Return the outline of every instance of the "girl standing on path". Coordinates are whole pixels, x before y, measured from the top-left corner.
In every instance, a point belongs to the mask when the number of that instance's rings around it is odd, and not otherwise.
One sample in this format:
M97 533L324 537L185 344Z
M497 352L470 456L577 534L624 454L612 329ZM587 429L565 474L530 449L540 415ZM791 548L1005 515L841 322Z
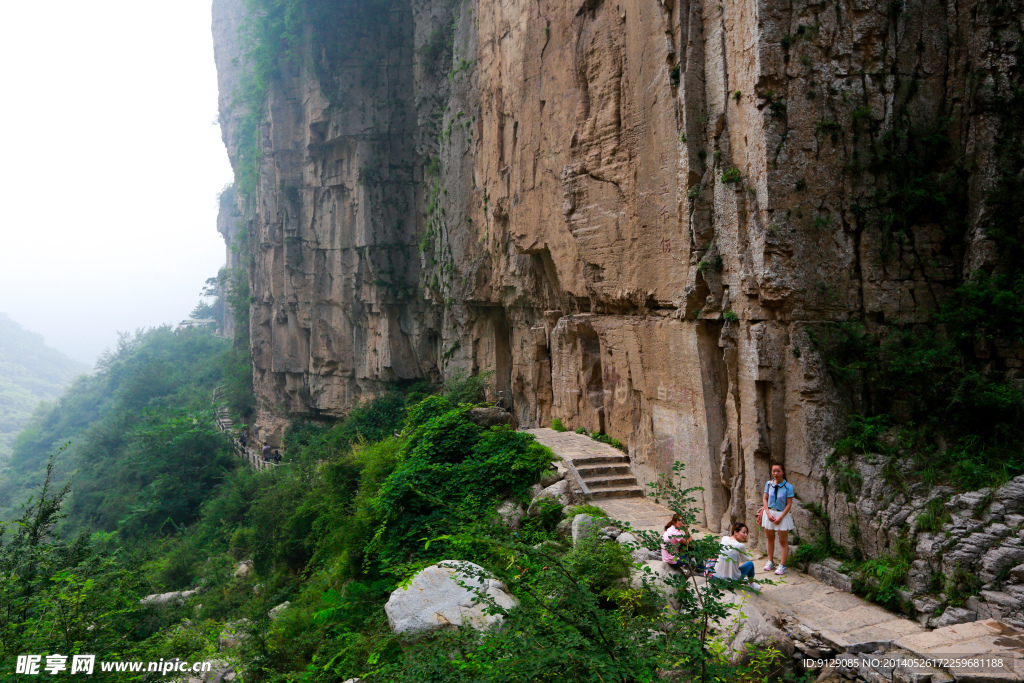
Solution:
M743 561L744 558L749 557L746 547L746 543L748 536L748 526L742 523L737 523L732 526L730 535L722 537L720 554L715 564L714 578L735 582L745 579L750 582L750 587L756 590L760 590L760 586L753 582L754 572L753 562L749 560Z
M795 490L785 479L785 472L782 465L774 464L771 468L772 478L766 483L763 496L763 504L762 527L765 529L768 561L764 568L767 573L775 569L775 574L781 576L787 573L786 563L789 556L788 533L795 528L790 511ZM774 560L774 544L776 532L778 532L781 551L781 563L776 567Z

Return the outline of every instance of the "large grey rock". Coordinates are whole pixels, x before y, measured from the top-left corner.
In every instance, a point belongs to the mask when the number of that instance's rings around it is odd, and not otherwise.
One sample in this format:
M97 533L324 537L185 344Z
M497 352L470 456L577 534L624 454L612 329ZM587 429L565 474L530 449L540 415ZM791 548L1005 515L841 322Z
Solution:
M564 506L570 504L571 500L571 493L568 481L562 480L540 491L533 499L528 509L528 516L532 518L537 516L540 512L540 507L541 501L548 499L552 499Z
M230 683L238 677L233 665L223 660L215 660L211 662L211 670L203 675L201 679L201 683Z
M597 537L600 532L600 525L604 520L590 516L586 514L578 514L572 520L571 527L572 541L574 545L589 536Z
M1005 571L1024 561L1024 547L1015 545L999 545L988 550L982 555L978 577L985 582L991 582Z
M556 526L554 532L557 538L564 541L570 541L572 536L572 524L575 518L567 518L560 521Z
M965 511L969 514L975 513L983 506L992 500L991 493L991 489L986 488L978 490L966 492L952 496L945 504L946 509L953 513L960 511Z
M480 407L472 408L467 415L468 419L481 427L486 428L497 426L507 426L513 429L517 428L518 424L514 416L506 410L496 406L490 407Z
M853 592L852 580L850 576L839 571L841 564L839 561L830 558L820 563L811 563L808 567L808 574L813 577L826 584L847 592Z
M994 495L994 499L1003 504L1006 514L1017 514L1024 513L1024 474L1011 480L997 489Z
M1010 576L1015 579L1019 581L1024 582L1024 564L1020 564L1010 569Z
M1001 539L1011 535L1011 528L1002 523L997 522L990 525L984 529L984 533L988 534Z
M547 487L553 485L564 478L564 475L556 468L552 467L552 468L543 472L540 479L540 483L542 487Z
M643 561L637 569L632 572L629 585L633 588L649 587L661 592L668 600L671 609L679 609L679 603L676 598L678 590L675 586L670 585L669 579L673 577L679 577L680 573L672 568L666 563L659 559ZM703 583L704 579L702 577L698 580Z
M935 627L938 628L976 621L978 616L977 612L968 609L955 607L952 606L947 608L939 618L935 621Z
M443 629L450 629L465 625L478 629L485 629L502 620L502 615L486 614L487 603L480 600L482 595L492 599L500 608L509 609L518 603L500 581L485 576L482 568L472 563L448 560L426 568L415 575L409 585L395 590L384 607L392 630L397 634L413 637Z
M171 604L182 604L190 597L199 593L200 589L197 588L189 591L178 591L159 594L153 594L140 599L139 604L144 605L161 606Z
M621 532L616 539L617 542L623 544L639 544L639 539L631 533L627 532Z
M497 507L498 522L512 530L519 530L522 526L522 522L527 513L522 505L514 501L505 501Z
M1020 597L1008 592L981 590L981 597L985 600L979 607L979 616L982 616L986 606L988 611L992 614L994 618L999 618L1005 615L1015 615L1019 616L1021 612L1024 612L1024 597Z
M271 609L268 613L268 616L271 621L276 621L281 615L284 611L290 607L290 601L286 601Z
M221 632L218 637L218 649L223 650L232 648L238 645L250 637L246 630L251 623L250 620L244 618L239 620L227 623Z
M749 662L757 651L772 647L789 658L794 652L793 639L777 625L781 623L777 614L772 613L770 605L766 601L756 600L750 592L743 590L738 591L727 591L724 596L724 601L733 605L729 610L727 615L718 625L718 630L725 642L729 643L727 650L730 662L735 665L741 665Z
M928 591L932 588L932 576L933 572L930 564L924 560L919 559L912 562L908 573L907 584L913 594L919 595Z
M244 579L249 577L253 571L253 564L249 561L243 561L237 565L237 567L233 575L237 579Z
M661 559L660 551L651 551L641 545L639 538L628 532L623 532L615 539L618 543L630 545L631 549L630 553L633 561L642 564L651 560L660 561Z
M911 603L917 614L917 621L923 625L927 624L930 619L934 618L936 611L942 607L943 603L936 598L931 596L925 596L913 599Z

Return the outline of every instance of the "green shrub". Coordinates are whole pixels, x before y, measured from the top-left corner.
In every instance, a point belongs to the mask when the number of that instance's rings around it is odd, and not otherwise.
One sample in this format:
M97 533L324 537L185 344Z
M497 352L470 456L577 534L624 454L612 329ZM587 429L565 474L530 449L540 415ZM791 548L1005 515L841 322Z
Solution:
M594 505L587 504L583 505L577 505L568 507L565 511L565 518L571 518L580 514L585 514L592 517L603 518L607 518L608 514L601 508Z
M453 405L465 403L476 404L483 402L486 398L486 388L494 372L490 371L471 376L464 370L458 368L444 383L442 389L442 395Z
M854 591L872 601L894 610L901 610L903 601L900 592L903 588L914 555L912 543L904 537L897 540L889 554L861 562L855 568L853 578Z
M740 171L736 167L731 167L724 172L721 176L721 182L727 184L735 184L741 182L742 176Z
M929 500L924 509L917 518L917 530L920 532L936 532L941 531L944 525L952 519L951 515L945 507L942 497Z
M559 418L553 418L550 424L550 428L555 431L560 432L565 432L569 430Z

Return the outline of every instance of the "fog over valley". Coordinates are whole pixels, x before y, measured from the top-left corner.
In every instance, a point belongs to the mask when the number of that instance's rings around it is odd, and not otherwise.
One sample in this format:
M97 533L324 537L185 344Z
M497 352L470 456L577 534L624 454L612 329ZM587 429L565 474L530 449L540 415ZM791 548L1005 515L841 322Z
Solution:
M5 130L4 163L0 169L0 199L5 209L0 221L0 310L75 360L91 366L102 351L115 346L118 332L179 321L189 314L207 277L215 276L224 262L224 243L215 230L218 191L233 178L216 121L217 91L210 32L210 5L204 0L152 3L129 0L100 0L88 3L60 0L51 3L11 2L4 7L5 38L0 44L0 58L5 65L5 106L0 109L0 129Z

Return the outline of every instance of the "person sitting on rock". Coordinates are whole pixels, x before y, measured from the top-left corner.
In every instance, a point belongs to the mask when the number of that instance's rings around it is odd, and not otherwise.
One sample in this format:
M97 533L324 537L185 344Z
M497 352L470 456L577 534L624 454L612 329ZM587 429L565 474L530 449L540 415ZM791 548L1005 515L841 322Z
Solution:
M747 525L742 523L737 523L732 525L730 536L723 536L721 543L721 549L715 565L714 578L725 581L733 582L748 581L751 588L755 590L760 590L760 586L753 581L755 568L751 560L742 561L750 555L747 551L746 543L749 533Z
M793 503L794 489L785 478L785 470L781 464L774 464L771 468L772 478L766 483L763 496L763 511L760 523L765 530L768 561L764 568L765 573L775 570L775 574L781 576L787 573L786 565L789 553L788 532L795 529L792 517L789 513ZM776 532L778 532L781 560L777 568L774 562L774 544Z
M663 537L663 543L661 547L662 560L670 566L677 569L695 566L695 559L690 551L692 540L690 532L684 528L685 524L680 514L675 514L665 526Z

